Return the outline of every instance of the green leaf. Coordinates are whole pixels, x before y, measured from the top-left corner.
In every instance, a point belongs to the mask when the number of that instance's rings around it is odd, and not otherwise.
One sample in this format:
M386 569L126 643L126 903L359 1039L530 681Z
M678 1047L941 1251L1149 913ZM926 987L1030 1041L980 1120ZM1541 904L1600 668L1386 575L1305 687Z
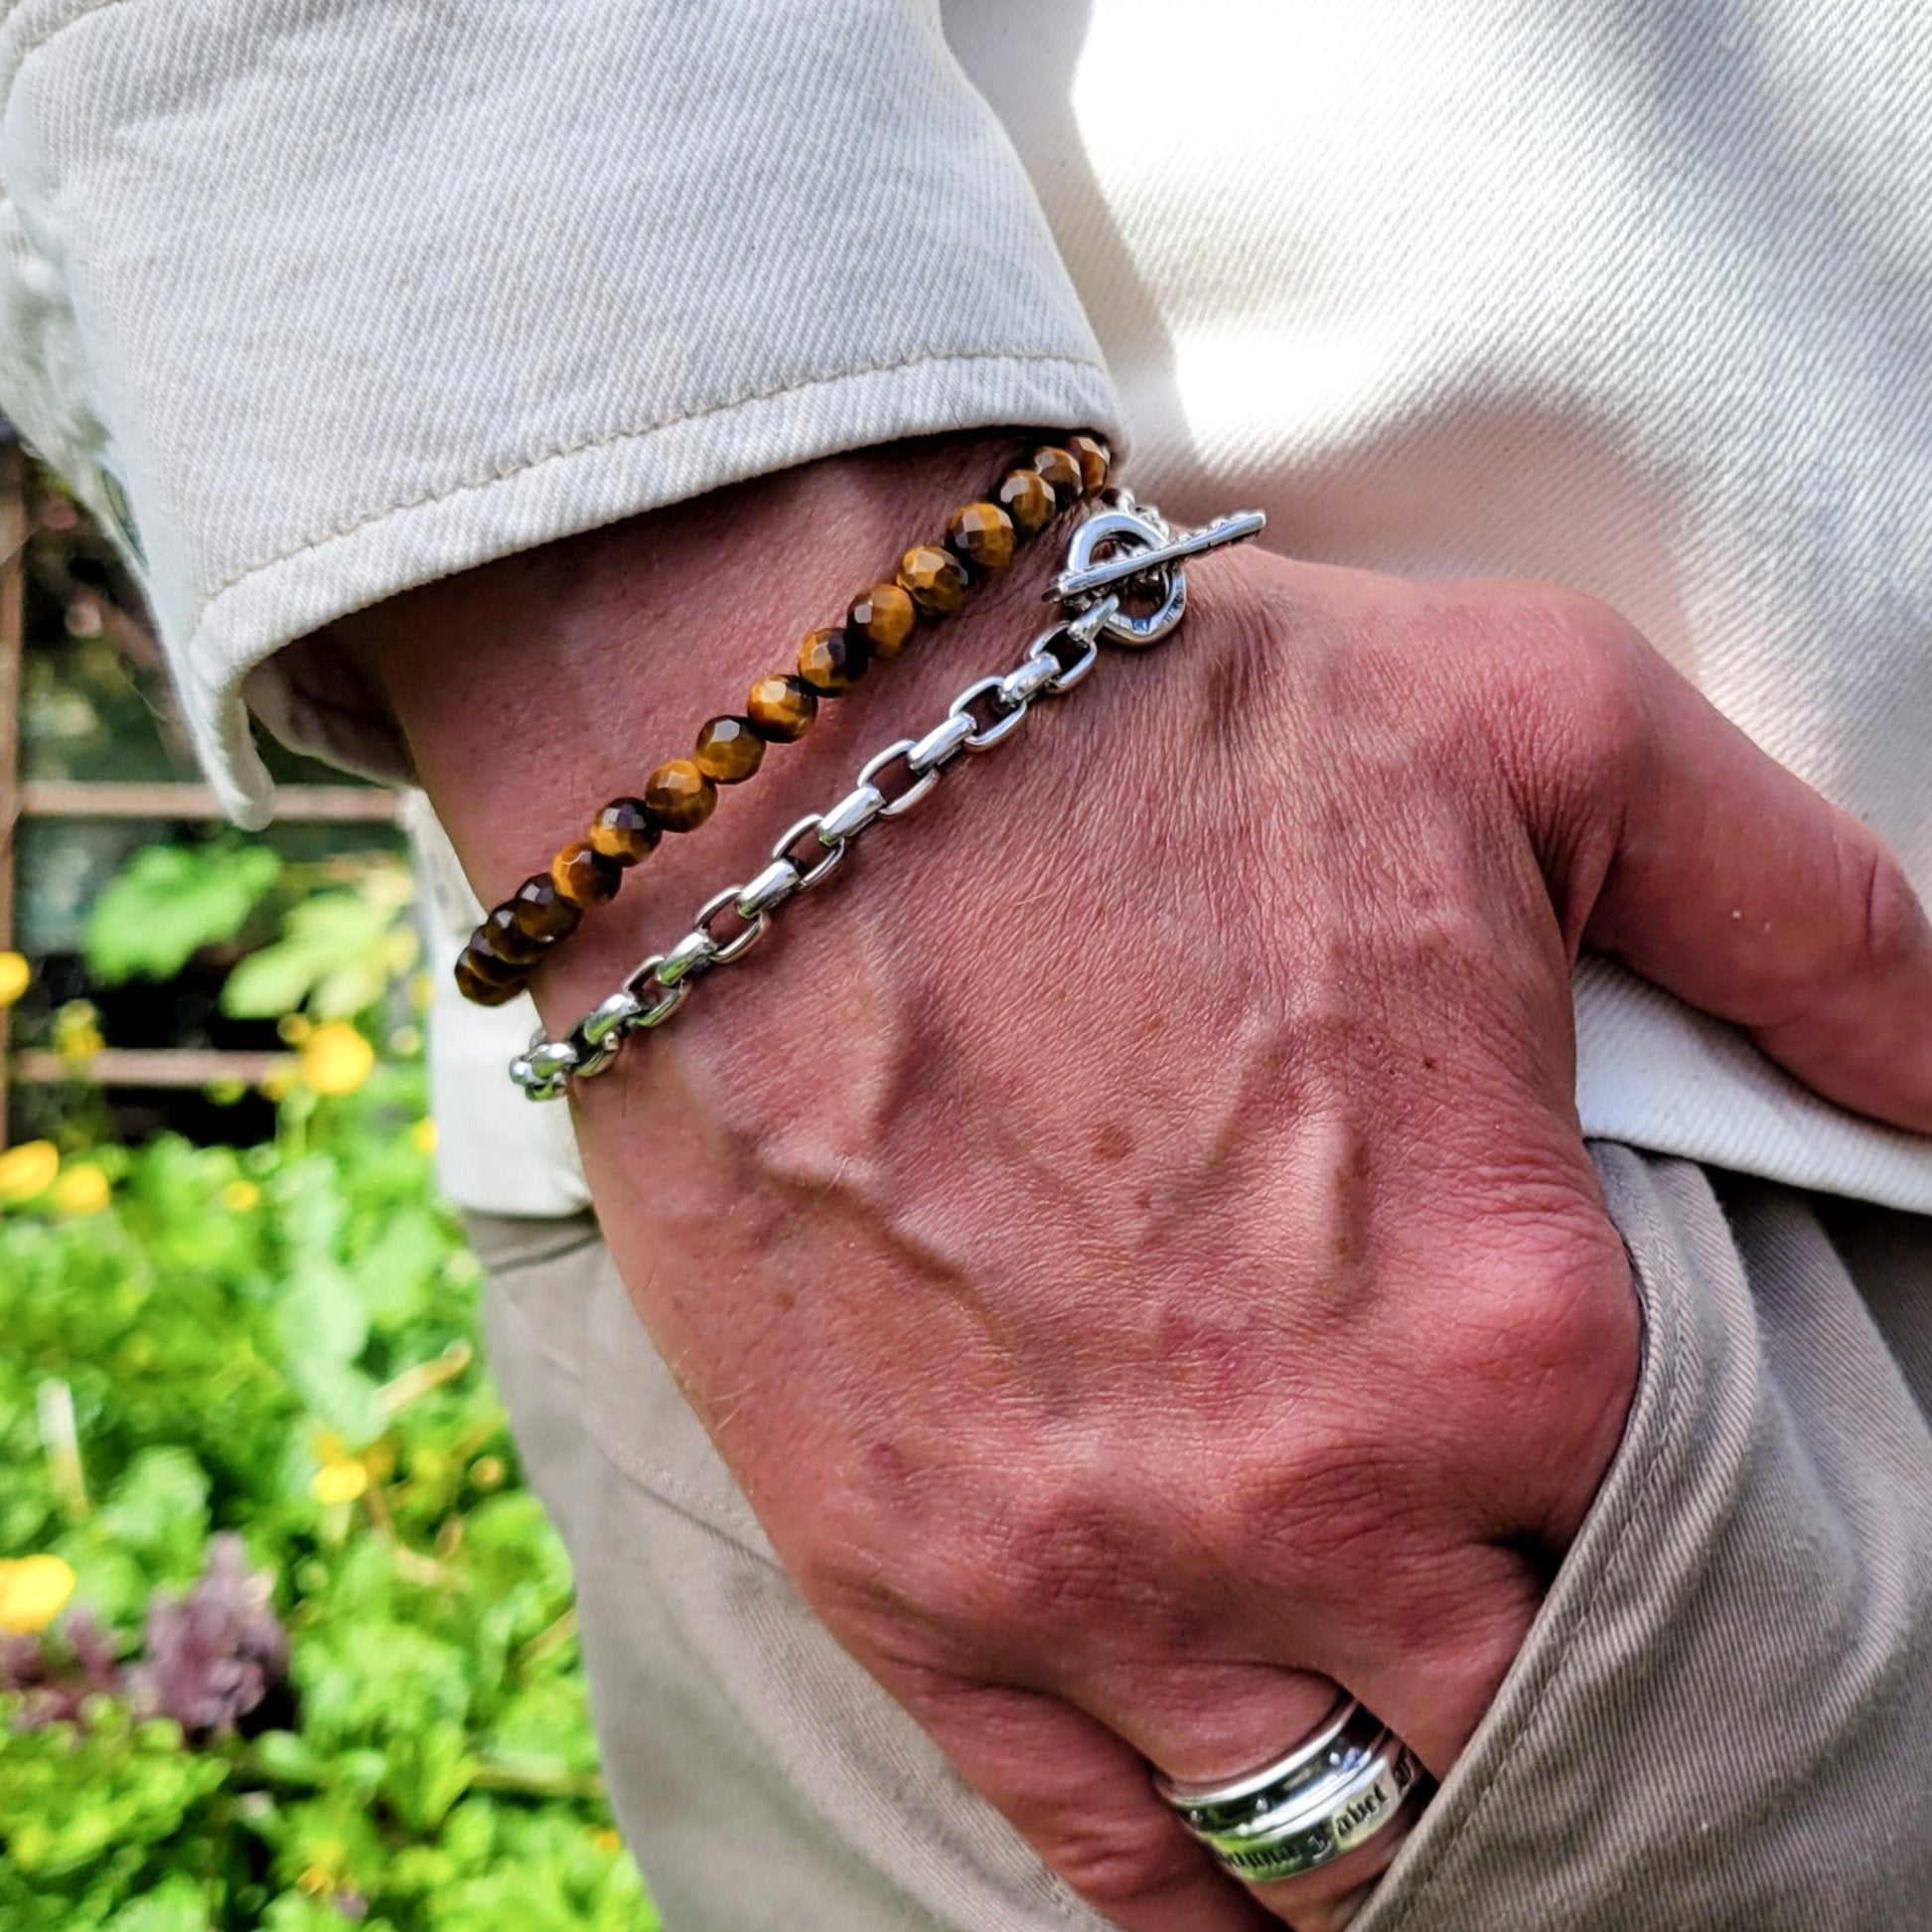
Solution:
M177 1576L196 1571L209 1528L210 1478L192 1453L178 1446L155 1446L138 1452L112 1489L94 1527L96 1531L145 1560L153 1574Z
M415 945L404 924L406 910L386 881L380 889L321 893L293 908L280 939L238 964L221 992L223 1009L233 1017L274 1017L308 1003L320 1019L349 1018L379 1000L394 973L411 962Z
M211 1932L212 1923L204 1887L184 1875L177 1874L165 1880L157 1889L119 1909L107 1923L107 1932Z
M323 1257L302 1263L285 1287L275 1310L275 1328L291 1368L299 1361L325 1360L342 1364L353 1363L361 1356L369 1336L369 1318L366 1305L354 1280L343 1267Z
M153 845L141 849L99 895L89 916L84 943L89 970L106 985L137 976L172 978L202 947L233 940L282 872L281 860L271 848L258 844L238 845L226 841L204 845Z

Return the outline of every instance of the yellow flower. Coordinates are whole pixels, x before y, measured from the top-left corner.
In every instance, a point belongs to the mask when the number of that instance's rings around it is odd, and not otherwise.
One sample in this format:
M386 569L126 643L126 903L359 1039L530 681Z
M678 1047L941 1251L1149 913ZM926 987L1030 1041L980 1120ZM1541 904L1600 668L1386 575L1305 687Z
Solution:
M40 1631L49 1625L71 1598L76 1583L75 1572L66 1560L54 1555L38 1555L0 1562L0 1628L20 1635Z
M308 1039L313 1030L312 1022L304 1015L299 1013L289 1013L276 1022L278 1035L285 1043L298 1046Z
M59 1153L53 1142L43 1139L22 1143L0 1154L0 1203L19 1203L31 1200L42 1194L53 1184L60 1167Z
M432 1155L437 1149L439 1138L437 1125L433 1118L425 1116L414 1123L409 1130L409 1139L414 1149L425 1156Z
M21 997L31 983L32 971L27 960L17 951L0 952L0 1010L10 1006Z
M55 1015L53 1037L55 1049L62 1058L72 1061L85 1060L101 1052L105 1044L98 1022L98 1011L88 1000L74 1000L63 1005Z
M594 1848L606 1854L615 1854L621 1849L622 1841L618 1833L612 1829L607 1827L593 1830L590 1835L591 1842Z
M243 1178L237 1178L230 1181L222 1189L220 1198L223 1206L228 1213L238 1215L252 1210L260 1201L260 1189L254 1182Z
M506 1466L502 1459L495 1456L483 1456L471 1465L470 1477L479 1489L493 1490L502 1486L507 1476Z
M363 1085L374 1063L373 1049L357 1028L345 1021L332 1021L318 1027L302 1042L300 1059L303 1079L317 1093L330 1096L343 1096L353 1093Z
M310 1484L311 1493L315 1500L326 1505L350 1503L364 1495L369 1487L369 1472L360 1460L344 1458L327 1462L317 1471Z
M71 1216L85 1216L99 1212L107 1206L110 1198L110 1185L104 1171L90 1163L81 1163L67 1168L59 1174L52 1191L52 1204L60 1213Z

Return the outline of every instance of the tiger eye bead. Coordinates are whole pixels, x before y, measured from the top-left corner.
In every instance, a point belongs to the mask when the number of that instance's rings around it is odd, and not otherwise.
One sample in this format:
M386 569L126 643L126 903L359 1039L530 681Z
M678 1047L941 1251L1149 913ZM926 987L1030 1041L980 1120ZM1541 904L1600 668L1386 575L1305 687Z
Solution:
M1091 496L1097 494L1107 483L1111 468L1111 452L1104 442L1093 434L1081 433L1067 439L1066 448L1081 469L1084 494Z
M456 962L453 976L463 997L474 1003L486 1006L501 1005L518 996L524 989L525 979L520 973L506 979L492 977L487 966L480 964L471 952L466 951Z
M750 719L741 716L725 715L710 719L698 732L692 760L706 777L719 784L735 784L751 778L758 771L764 752L764 742L755 734Z
M473 953L502 963L508 970L520 971L536 962L547 949L548 941L526 934L519 925L517 903L513 900L494 908L472 934L468 949Z
M622 868L634 865L652 853L662 840L662 830L651 817L643 801L627 797L614 800L602 808L588 829L588 841L597 852Z
M621 883L622 871L616 862L598 852L590 842L584 841L563 847L551 861L550 878L560 896L574 906L584 909L603 905L615 896Z
M681 832L692 830L711 815L717 800L716 787L691 759L672 759L653 772L644 791L644 803L654 821L667 831Z
M973 571L988 576L1005 568L1013 557L1016 539L1013 521L1002 508L989 502L975 502L962 507L949 519L945 535L947 547Z
M1052 492L1059 508L1066 509L1080 500L1084 489L1084 478L1079 462L1066 448L1049 445L1036 450L1032 458L1032 466Z
M862 636L837 626L812 632L802 643L798 657L798 676L819 696L838 696L851 690L869 666L869 646Z
M561 895L548 874L531 876L520 885L509 903L515 928L526 938L552 944L572 934L582 919L580 910Z
M1036 470L1020 467L1013 470L1002 480L995 493L997 501L1010 517L1021 538L1026 538L1036 534L1052 520L1056 511L1054 494Z
M888 660L897 656L912 636L919 615L910 595L899 583L881 581L855 599L847 612L846 627L862 636L876 659Z
M958 611L964 602L969 584L964 565L947 550L931 545L920 545L906 551L898 572L898 581L921 611L936 617Z
M774 673L756 681L749 691L746 709L752 729L764 742L793 743L810 730L817 713L817 695L799 677Z
M496 983L522 979L528 970L527 964L508 960L490 943L485 925L475 929L465 947L463 956L478 976ZM534 954L540 954L541 948L530 942Z

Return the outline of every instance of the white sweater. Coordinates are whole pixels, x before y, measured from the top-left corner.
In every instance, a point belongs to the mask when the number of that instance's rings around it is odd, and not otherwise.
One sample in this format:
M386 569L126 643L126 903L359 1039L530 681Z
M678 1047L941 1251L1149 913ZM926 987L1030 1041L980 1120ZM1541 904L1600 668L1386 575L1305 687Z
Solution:
M1883 832L1932 891L1932 16L1920 0L15 0L0 17L0 402L135 552L212 777L247 822L270 811L240 691L285 733L366 768L395 769L393 738L303 633L417 581L751 475L899 435L1016 421L1113 428L1138 487L1182 515L1260 501L1285 550L1390 571L1555 577L1614 602L1767 749ZM1598 963L1577 975L1581 1109L1587 1130L1800 1184L1932 1212L1932 1143L1852 1118L1803 1094L1733 1034ZM582 1200L559 1110L529 1110L500 1076L528 1011L476 1012L447 999L435 1035L449 1185L475 1206L547 1214Z

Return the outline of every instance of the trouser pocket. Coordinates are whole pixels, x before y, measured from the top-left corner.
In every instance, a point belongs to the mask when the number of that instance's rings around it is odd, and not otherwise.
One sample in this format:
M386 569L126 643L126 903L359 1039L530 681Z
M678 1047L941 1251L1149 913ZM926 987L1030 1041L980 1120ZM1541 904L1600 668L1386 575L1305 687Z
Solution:
M1360 1932L1923 1932L1932 1907L1932 1435L1806 1197L1765 1183L1712 1180L1697 1166L1605 1145L1593 1149L1612 1214L1628 1246L1646 1316L1645 1362L1624 1442L1499 1699L1356 1929Z

